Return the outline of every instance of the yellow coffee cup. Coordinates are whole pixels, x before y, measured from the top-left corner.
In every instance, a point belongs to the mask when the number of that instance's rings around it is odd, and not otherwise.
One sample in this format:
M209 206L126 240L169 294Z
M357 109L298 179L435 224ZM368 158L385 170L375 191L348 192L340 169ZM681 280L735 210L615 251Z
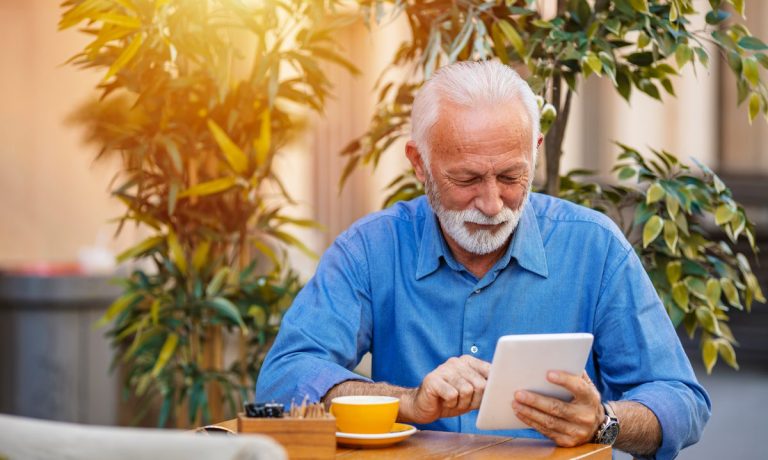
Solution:
M333 398L331 402L331 411L336 420L337 429L341 432L366 434L383 433L389 433L397 418L399 407L399 398L384 396L360 396L344 396Z

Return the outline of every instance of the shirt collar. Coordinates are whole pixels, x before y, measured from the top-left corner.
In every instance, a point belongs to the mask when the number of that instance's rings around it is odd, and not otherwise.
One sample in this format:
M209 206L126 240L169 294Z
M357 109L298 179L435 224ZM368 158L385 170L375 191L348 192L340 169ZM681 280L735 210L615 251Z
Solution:
M542 238L532 203L528 200L517 228L512 237L512 241L504 255L496 264L494 270L500 270L506 267L513 257L522 268L544 277L548 277L548 270ZM416 279L422 279L435 271L439 268L441 256L449 264L454 260L440 230L437 218L431 207L427 204L428 209L425 220L419 252L418 264L416 274Z

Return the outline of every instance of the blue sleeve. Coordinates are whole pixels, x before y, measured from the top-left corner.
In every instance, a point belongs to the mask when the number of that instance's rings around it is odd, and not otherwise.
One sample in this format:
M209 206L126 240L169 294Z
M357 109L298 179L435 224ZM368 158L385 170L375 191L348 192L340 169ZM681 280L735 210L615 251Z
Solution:
M278 335L261 368L256 387L256 400L290 403L292 399L299 403L306 396L312 401L319 401L332 386L347 380L371 381L351 371L370 348L372 328L369 276L362 246L346 233L340 236L321 258L315 275L297 296L282 321Z
M615 259L608 263L616 268L610 269L602 287L595 320L595 345L598 379L597 383L605 400L626 400L641 403L654 413L660 424L662 432L662 443L655 456L659 459L675 458L681 449L698 441L711 413L711 403L705 390L699 384L666 312L634 249L616 251Z

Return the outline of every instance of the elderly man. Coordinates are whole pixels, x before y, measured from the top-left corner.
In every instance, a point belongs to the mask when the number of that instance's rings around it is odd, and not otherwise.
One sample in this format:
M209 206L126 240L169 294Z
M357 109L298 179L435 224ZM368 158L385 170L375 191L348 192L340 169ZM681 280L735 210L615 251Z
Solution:
M559 199L530 192L537 149L540 144L539 116L533 92L513 70L497 62L476 62L445 66L421 88L412 108L412 138L405 152L428 195L364 217L341 235L321 258L317 271L285 316L277 339L265 362L257 385L256 398L286 402L306 396L327 401L336 396L360 394L392 395L401 398L399 421L414 423L425 429L477 432L475 423L497 338L509 334L572 332L590 332L596 337L584 376L550 372L549 379L575 395L570 403L527 392L518 392L509 410L536 430L507 431L512 436L547 436L563 447L603 441L636 455L672 458L682 448L697 441L710 414L710 401L695 377L663 307L634 250L614 224L603 215ZM369 350L372 354L372 381L350 371Z

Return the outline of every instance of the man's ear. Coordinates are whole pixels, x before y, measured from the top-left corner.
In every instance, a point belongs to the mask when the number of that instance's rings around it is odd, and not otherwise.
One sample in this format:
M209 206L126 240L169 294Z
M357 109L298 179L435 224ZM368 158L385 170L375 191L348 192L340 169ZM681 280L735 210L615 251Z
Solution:
M539 148L543 142L544 138L542 134L539 134L537 142L537 148Z
M406 155L412 166L414 170L416 176L419 181L423 183L425 182L426 176L425 166L422 159L415 142L411 140L407 142L405 150L406 150Z

